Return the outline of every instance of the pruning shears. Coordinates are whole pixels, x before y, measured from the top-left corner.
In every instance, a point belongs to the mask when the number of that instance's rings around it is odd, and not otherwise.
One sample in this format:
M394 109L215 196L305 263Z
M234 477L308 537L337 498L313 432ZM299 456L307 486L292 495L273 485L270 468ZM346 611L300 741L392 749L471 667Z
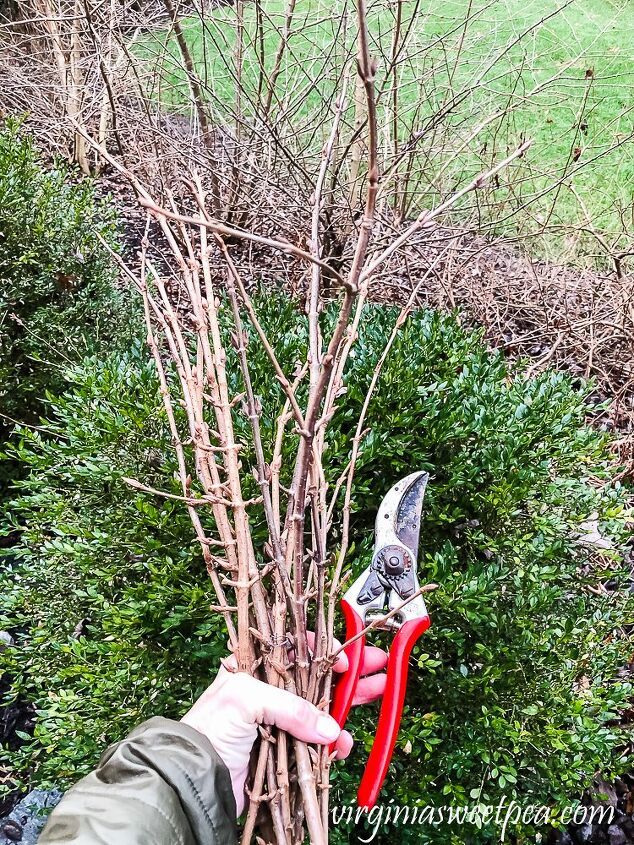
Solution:
M346 624L346 641L354 640L344 648L350 665L336 685L330 712L342 728L345 724L359 679L365 644L364 630L371 624L375 628L393 631L395 635L390 649L387 667L386 687L379 716L376 735L357 794L358 806L370 809L376 802L388 769L399 730L407 680L409 656L416 641L430 627L430 620L417 578L417 558L423 500L429 475L419 470L397 482L384 497L377 513L375 527L375 543L372 561L346 592L340 603Z

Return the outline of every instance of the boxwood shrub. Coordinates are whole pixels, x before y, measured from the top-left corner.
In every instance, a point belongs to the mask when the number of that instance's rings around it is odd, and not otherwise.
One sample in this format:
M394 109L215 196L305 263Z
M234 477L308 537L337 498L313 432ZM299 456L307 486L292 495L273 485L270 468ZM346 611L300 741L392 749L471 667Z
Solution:
M46 389L59 391L63 382L63 372L68 366L100 348L100 344L119 336L127 317L123 298L116 287L117 269L102 241L116 247L116 220L113 205L98 199L91 180L81 180L62 162L56 161L47 166L41 161L32 139L16 120L0 121L0 413L0 438L7 430L7 417L34 423L41 412Z
M396 805L498 804L501 798L556 808L577 798L598 770L608 777L628 766L619 719L632 688L618 673L632 649L626 633L632 608L623 556L626 497L616 480L607 436L586 424L588 390L555 371L529 378L486 348L479 333L465 331L454 317L419 310L409 318L387 360L370 406L354 484L350 566L355 572L367 564L371 551L374 513L382 494L402 475L420 468L430 472L421 542L420 578L441 585L428 599L433 623L413 654L405 715L383 799ZM10 694L33 700L38 713L35 732L11 758L16 781L67 785L93 765L103 747L151 713L178 716L211 679L226 645L221 622L209 609L212 597L186 515L177 502L149 497L125 486L123 475L176 491L174 458L147 351L138 344L124 354L88 360L68 374L73 388L51 402L52 419L45 432L21 428L9 452L29 468L4 516L5 532L17 532L20 542L9 551L0 580L4 603L0 626L16 631L17 643L0 656L15 681ZM328 434L325 470L332 485L349 460L353 430L375 365L398 311L378 306L367 308L346 376L346 389ZM262 319L288 372L306 349L306 319L289 300L269 295L258 302ZM357 744L351 760L335 768L332 798L336 804L351 802L377 722L370 707L350 718ZM255 383L262 399L264 440L270 450L283 397L255 336L249 345ZM499 842L499 830L385 826L375 839L427 842ZM595 519L606 549L584 542L588 519ZM255 510L252 527L257 544L264 538L264 517ZM341 842L358 834L341 824L336 834ZM245 479L253 455L244 449ZM240 393L240 379L232 367L233 389ZM247 442L247 418L237 421Z

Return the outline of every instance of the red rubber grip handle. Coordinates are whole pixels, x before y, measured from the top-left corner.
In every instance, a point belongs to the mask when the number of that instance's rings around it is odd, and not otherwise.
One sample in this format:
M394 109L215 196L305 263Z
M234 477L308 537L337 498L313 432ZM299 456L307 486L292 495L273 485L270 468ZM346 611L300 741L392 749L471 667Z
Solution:
M349 714L360 675L365 642L365 636L360 636L344 649L349 662L348 670L341 675L335 686L331 707L330 714L337 722L343 728ZM364 629L364 622L347 601L343 598L341 605L346 625L346 640L350 640ZM331 752L335 746L331 746Z
M407 682L409 656L416 641L430 627L430 618L426 616L405 623L399 630L394 639L387 666L386 688L380 713L374 743L357 793L358 805L370 809L375 805L387 772L399 730Z

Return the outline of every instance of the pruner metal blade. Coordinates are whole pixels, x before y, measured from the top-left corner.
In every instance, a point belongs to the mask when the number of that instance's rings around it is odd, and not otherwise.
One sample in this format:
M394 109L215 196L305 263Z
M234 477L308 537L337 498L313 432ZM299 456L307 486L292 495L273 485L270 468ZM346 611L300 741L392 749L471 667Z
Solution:
M376 520L374 554L370 565L355 582L346 595L348 602L353 604L364 619L369 610L375 616L398 607L418 591L418 582L416 567L422 507L428 474L424 472L415 472L396 483L385 496L378 511ZM403 608L399 615L389 619L387 627L397 627L409 618L424 616L427 612L422 596L418 596Z
M415 560L417 556L421 522L422 509L425 491L429 476L426 472L419 471L411 474L402 479L393 486L384 498L378 511L375 526L375 553L382 548L395 542L406 546Z

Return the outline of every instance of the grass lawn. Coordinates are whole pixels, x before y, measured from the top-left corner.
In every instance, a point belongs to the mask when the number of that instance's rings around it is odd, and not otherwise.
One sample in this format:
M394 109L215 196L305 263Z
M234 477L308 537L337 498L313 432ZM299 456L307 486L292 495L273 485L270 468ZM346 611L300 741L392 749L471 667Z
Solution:
M428 128L418 144L414 162L413 206L427 206L513 148L523 135L534 139L530 154L512 170L511 184L490 191L484 220L499 219L498 230L534 233L547 226L550 234L539 243L548 254L575 260L597 251L594 237L571 234L570 226L586 226L588 220L611 241L621 233L620 245L625 246L625 232L633 233L634 147L634 7L632 0L575 0L564 8L545 0L446 0L441 4L403 0L403 29L410 29L408 48L399 66L399 136L401 145L454 99L458 101L440 127ZM345 0L297 0L289 44L275 91L273 111L280 133L289 137L298 153L312 152L316 160L330 125L331 95L354 38L354 17L344 18ZM184 23L187 38L217 121L228 123L235 100L235 13L233 7L220 7L202 21L189 19ZM265 75L271 72L287 5L279 0L263 0L262 38L255 39L255 6L244 4L244 27L249 36L243 64L241 109L248 120L254 118L263 54ZM389 63L395 6L387 0L376 0L368 5L374 55L379 58L378 81L381 125L389 125L390 86L385 86L385 71ZM190 99L184 75L170 57L177 57L176 41L160 33L141 45L161 69L160 99L175 109ZM506 109L504 117L491 119L474 141L469 140L476 127ZM561 175L566 177L560 189L548 190ZM527 210L510 219L517 208L528 202Z

